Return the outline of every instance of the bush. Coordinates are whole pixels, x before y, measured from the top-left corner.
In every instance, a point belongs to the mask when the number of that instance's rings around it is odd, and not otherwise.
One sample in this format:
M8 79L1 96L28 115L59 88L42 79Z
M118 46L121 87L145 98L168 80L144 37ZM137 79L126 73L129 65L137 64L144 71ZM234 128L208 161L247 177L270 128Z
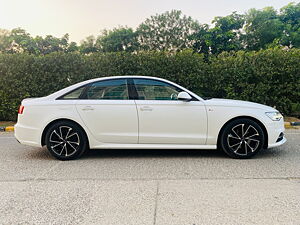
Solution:
M185 51L174 54L163 52L120 53L96 53L89 55L84 55L76 53L53 53L43 56L37 56L25 54L0 54L0 120L15 120L17 115L17 108L23 98L44 96L75 83L88 79L113 75L144 75L161 77L177 83L202 96L248 100L274 106L281 111L290 115L300 101L300 49L295 49L287 51L278 49L269 49L256 52L246 52L226 53L210 57L208 63L203 59L203 55Z

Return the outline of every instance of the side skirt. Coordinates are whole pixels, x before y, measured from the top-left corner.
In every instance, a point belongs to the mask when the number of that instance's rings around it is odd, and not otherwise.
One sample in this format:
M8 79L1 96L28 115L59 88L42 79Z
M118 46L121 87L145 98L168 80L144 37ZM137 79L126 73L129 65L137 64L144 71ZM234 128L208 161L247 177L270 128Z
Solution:
M104 144L95 146L91 146L91 149L217 149L217 146L215 145L184 145L164 144L114 144L106 143Z

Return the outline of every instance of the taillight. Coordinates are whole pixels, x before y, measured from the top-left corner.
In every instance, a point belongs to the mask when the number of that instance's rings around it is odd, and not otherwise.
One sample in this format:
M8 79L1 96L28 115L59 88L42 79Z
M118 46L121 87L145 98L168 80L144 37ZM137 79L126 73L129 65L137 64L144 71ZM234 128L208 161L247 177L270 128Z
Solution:
M18 114L23 114L24 108L24 106L20 105L18 112Z

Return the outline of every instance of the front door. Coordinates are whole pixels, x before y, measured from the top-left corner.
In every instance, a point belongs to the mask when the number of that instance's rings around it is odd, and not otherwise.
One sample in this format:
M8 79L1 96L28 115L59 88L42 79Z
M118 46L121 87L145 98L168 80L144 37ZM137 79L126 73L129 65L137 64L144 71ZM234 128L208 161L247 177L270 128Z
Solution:
M137 78L133 80L137 93L137 99L136 101L139 119L139 144L185 144L202 145L206 143L207 127L207 118L205 106L202 101L193 98L192 101L186 102L177 100L177 96L182 90L168 83L162 81L150 79Z

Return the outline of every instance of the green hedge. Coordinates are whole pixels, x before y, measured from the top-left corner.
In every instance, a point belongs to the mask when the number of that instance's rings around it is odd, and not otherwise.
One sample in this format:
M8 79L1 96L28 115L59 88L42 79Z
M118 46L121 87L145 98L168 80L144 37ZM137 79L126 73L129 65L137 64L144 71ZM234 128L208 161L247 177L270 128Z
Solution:
M186 51L174 54L163 52L144 52L135 54L125 53L113 53L85 55L74 53L52 53L45 56L36 56L24 54L0 54L0 120L15 120L18 106L23 98L44 96L70 85L88 79L113 75L146 75L166 78L188 88L201 96L238 99L252 101L274 106L287 115L299 111L300 95L300 49L289 50L270 49L257 52L247 52L225 53L218 56L209 57L209 62L205 62L202 55Z

